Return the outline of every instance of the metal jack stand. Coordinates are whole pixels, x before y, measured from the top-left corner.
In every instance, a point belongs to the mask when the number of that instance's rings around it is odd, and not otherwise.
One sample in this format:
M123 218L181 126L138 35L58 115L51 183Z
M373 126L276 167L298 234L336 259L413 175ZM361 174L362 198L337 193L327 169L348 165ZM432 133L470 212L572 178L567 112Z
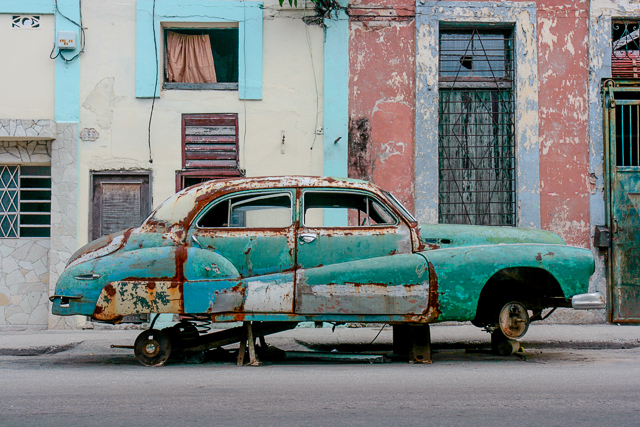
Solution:
M252 323L245 321L243 324L243 328L237 360L237 366L244 366L244 360L246 348L248 343L249 349L249 366L258 366L262 364L258 359L256 354L255 345L255 338L253 332Z
M431 347L430 324L398 324L393 326L393 341L394 353L401 355L407 355L409 363L416 364L432 364Z

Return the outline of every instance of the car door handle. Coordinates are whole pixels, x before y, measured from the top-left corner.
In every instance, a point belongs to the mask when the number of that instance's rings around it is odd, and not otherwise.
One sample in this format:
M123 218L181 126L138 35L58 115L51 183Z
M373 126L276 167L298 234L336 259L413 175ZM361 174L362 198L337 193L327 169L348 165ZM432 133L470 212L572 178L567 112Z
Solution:
M299 237L301 244L308 243L310 243L316 240L317 236L317 234L311 233L302 233L304 234L300 234Z

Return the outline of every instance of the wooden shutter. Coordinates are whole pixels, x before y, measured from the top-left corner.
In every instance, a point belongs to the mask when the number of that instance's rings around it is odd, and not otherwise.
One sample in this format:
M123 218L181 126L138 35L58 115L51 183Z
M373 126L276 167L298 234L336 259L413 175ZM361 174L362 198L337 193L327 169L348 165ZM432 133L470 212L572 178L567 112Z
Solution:
M238 171L238 114L182 114L183 165L183 169L208 169L233 172Z
M640 51L635 51L632 50L628 51L614 51L612 54L612 78L622 78L627 79L640 77Z
M91 238L95 239L105 235L121 231L128 228L139 226L145 218L150 214L149 172L140 173L92 172L92 186L93 194L92 198L91 231Z

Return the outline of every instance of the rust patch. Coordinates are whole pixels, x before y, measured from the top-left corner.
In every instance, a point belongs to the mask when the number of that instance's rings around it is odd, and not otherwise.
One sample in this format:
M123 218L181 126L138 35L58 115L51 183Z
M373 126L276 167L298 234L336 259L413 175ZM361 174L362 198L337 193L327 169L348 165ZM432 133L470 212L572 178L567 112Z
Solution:
M369 119L365 117L361 117L356 119L349 118L348 148L349 154L349 176L355 178L367 180L371 181L372 175L372 163L368 149L371 139L371 127Z
M111 284L109 284L104 287L104 291L108 297L112 298L116 295L116 291L113 285Z
M183 282L185 281L184 268L185 264L187 261L188 253L188 249L186 245L181 245L176 248L176 275L175 279L178 281Z
M93 315L94 319L113 322L120 320L123 316L131 314L154 313L179 313L183 312L182 284L174 287L172 282L143 282L139 281L127 282L112 282L104 287L98 299Z
M433 265L431 262L428 262L429 280L429 292L428 305L426 309L422 314L426 315L429 322L435 321L441 313L439 306L438 278Z
M538 253L535 258L538 261L542 261L542 254L540 253Z

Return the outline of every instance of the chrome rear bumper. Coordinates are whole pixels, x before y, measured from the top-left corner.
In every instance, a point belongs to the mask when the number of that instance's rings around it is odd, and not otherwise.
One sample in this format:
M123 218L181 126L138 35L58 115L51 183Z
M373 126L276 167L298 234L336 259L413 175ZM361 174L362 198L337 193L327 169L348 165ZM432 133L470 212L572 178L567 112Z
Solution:
M583 310L590 309L602 309L606 308L606 302L604 296L599 292L595 292L591 293L579 294L572 297L571 301L573 309Z

